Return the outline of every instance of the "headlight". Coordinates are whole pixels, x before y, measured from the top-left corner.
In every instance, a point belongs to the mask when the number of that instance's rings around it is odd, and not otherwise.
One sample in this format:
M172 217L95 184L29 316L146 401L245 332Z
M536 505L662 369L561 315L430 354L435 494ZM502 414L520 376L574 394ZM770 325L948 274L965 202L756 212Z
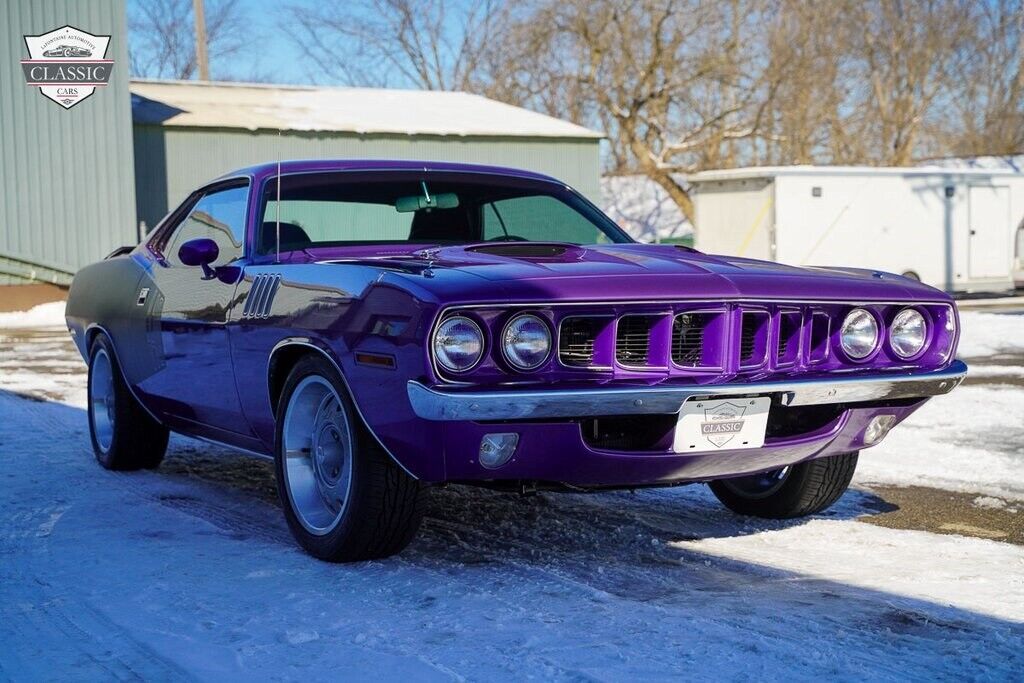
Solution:
M475 366L482 356L484 347L484 338L480 327L471 319L461 316L453 316L441 323L434 336L433 349L435 358L442 367L453 372L464 372Z
M502 338L502 349L505 359L514 367L520 370L532 370L538 368L547 360L551 347L551 335L547 324L537 316L530 314L523 314L514 318L505 326Z
M863 359L872 353L877 346L879 333L877 321L871 313L861 308L856 308L849 312L843 322L840 332L840 339L842 348L845 354L852 359L857 360Z
M927 336L927 324L922 314L914 309L908 308L899 312L892 322L889 333L890 344L894 352L899 356L904 359L913 357L921 351L925 344Z

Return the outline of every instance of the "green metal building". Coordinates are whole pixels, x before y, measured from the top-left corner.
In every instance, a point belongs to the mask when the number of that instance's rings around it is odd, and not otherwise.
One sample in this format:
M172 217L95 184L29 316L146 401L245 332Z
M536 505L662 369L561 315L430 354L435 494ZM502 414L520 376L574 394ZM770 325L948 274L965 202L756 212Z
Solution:
M79 267L103 257L118 246L134 244L197 186L235 168L268 161L307 158L387 158L470 162L526 168L561 178L598 202L600 133L547 116L466 93L346 88L325 88L216 83L129 80L125 0L0 0L0 275L0 285L40 282L66 285ZM114 61L108 84L68 109L27 84L20 61L31 58L24 36L36 36L67 26L110 39L105 57Z
M463 92L272 86L265 85L134 80L131 84L135 150L135 172L138 218L150 229L198 185L233 169L267 161L318 158L384 158L471 162L518 167L550 174L574 186L592 200L599 201L599 146L602 134L558 119Z
M37 0L32 2L0 1L0 211L0 285L35 281L65 283L78 267L103 256L116 246L134 242L137 234L133 153L127 55L125 7L124 0ZM19 60L30 58L23 36L45 34L67 25L98 36L112 36L105 57L114 60L109 83L68 109L42 95L39 88L27 85Z

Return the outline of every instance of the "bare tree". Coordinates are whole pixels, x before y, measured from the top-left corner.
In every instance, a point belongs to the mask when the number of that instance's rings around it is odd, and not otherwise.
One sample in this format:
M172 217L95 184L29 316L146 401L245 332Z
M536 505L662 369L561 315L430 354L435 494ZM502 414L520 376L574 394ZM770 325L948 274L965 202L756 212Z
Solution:
M537 5L535 11L518 22L516 45L530 45L529 73L523 78L522 70L506 74L515 84L503 90L555 115L566 115L581 123L597 122L608 133L613 170L642 172L661 185L689 218L693 217L692 201L678 174L712 166L733 165L750 160L777 83L769 82L762 42L755 40L762 20L773 5L770 0L612 0L599 2L551 0Z
M850 56L857 69L851 84L858 110L848 118L849 125L865 143L862 161L887 165L909 165L926 142L920 139L937 113L935 105L951 85L947 74L959 70L963 61L971 58L975 48L970 41L973 3L968 0L875 0L863 3L851 0L846 10L848 19L842 27L850 37Z
M130 66L133 76L153 78L192 79L197 70L192 0L137 0L130 5L129 18ZM215 71L225 77L238 70L224 64L240 53L251 38L251 31L247 28L242 6L239 0L207 0L205 11L208 55Z
M349 2L289 6L286 11L295 44L318 69L310 74L315 81L339 77L349 85L418 87L433 90L471 90L477 83L477 76L483 69L482 56L492 39L501 32L507 13L504 3L488 0L480 2L449 0L350 0Z
M970 58L959 61L960 69L951 73L951 79L959 85L951 90L951 108L959 115L945 122L940 132L952 139L952 152L961 155L1009 155L1024 152L1024 3L1017 1L982 3L975 7L974 33L970 42Z
M692 221L693 207L683 176L703 169L762 163L845 163L905 165L934 154L1020 151L1024 140L1024 17L1020 0L828 0L522 0L483 0L352 0L346 3L288 7L286 15L297 45L316 68L315 80L338 79L350 84L468 90L604 130L608 137L605 167L613 173L643 173L657 182Z

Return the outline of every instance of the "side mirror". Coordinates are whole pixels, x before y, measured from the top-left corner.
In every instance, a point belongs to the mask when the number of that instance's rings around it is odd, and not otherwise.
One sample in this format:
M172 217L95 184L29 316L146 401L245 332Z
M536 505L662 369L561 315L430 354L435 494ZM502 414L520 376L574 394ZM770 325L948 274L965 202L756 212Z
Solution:
M179 249L178 256L180 262L188 266L201 266L204 274L202 279L213 279L217 273L209 266L219 258L219 248L214 240L207 238L196 238L185 242Z

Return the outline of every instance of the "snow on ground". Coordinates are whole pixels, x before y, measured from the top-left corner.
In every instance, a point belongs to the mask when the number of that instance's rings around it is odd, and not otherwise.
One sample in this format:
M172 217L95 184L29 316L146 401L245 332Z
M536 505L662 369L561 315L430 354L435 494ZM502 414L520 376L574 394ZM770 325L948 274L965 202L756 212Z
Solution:
M0 557L0 677L30 680L53 678L276 678L322 680L343 676L443 680L543 679L548 680L628 680L677 677L905 680L909 678L1006 679L1024 668L1024 603L1020 581L1024 550L1018 546L865 527L854 519L877 503L870 494L853 491L828 513L811 521L767 522L737 518L716 504L705 487L604 494L546 494L525 498L457 487L436 492L419 538L397 559L351 565L328 565L297 550L274 504L231 478L210 477L209 462L217 461L225 473L252 459L176 438L163 469L125 475L103 471L93 463L82 410L59 403L28 401L0 391L0 481Z
M93 462L84 411L84 367L62 326L59 309L26 315L49 326L41 331L8 316L0 332L0 600L0 679L336 678L341 676L446 680L525 678L623 680L678 677L907 680L929 678L1010 679L1024 671L1024 547L994 541L878 527L856 521L886 505L864 482L938 486L975 493L976 507L997 510L1024 496L1024 386L998 369L1023 366L1024 316L964 313L964 348L969 362L992 376L930 402L878 446L863 453L854 488L831 510L810 520L776 522L739 518L720 507L705 486L594 494L545 494L524 498L461 487L435 491L423 529L410 548L396 559L352 565L328 565L309 558L294 545L274 500L272 471L264 462L176 436L160 471L128 474L105 472Z
M66 306L64 301L57 301L37 305L28 311L8 312L0 312L0 330L6 330L28 328L53 327L65 327L64 311Z
M1019 620L1024 616L1024 555L1019 547L959 536L938 536L928 532L891 529L839 520L814 519L802 525L735 538L715 538L676 542L673 546L792 572L800 575L873 590L887 591L1006 619ZM827 548L827 553L807 554L807 548ZM921 558L927 558L927 571L922 573ZM1007 580L991 579L1008 575Z
M920 485L1024 500L1024 386L999 386L970 384L958 388L950 395L933 399L898 427L878 446L862 451L854 482L905 485Z
M961 337L958 349L958 356L966 359L979 358L1004 353L1024 354L1024 314L1002 314L968 311L960 313L961 327Z

